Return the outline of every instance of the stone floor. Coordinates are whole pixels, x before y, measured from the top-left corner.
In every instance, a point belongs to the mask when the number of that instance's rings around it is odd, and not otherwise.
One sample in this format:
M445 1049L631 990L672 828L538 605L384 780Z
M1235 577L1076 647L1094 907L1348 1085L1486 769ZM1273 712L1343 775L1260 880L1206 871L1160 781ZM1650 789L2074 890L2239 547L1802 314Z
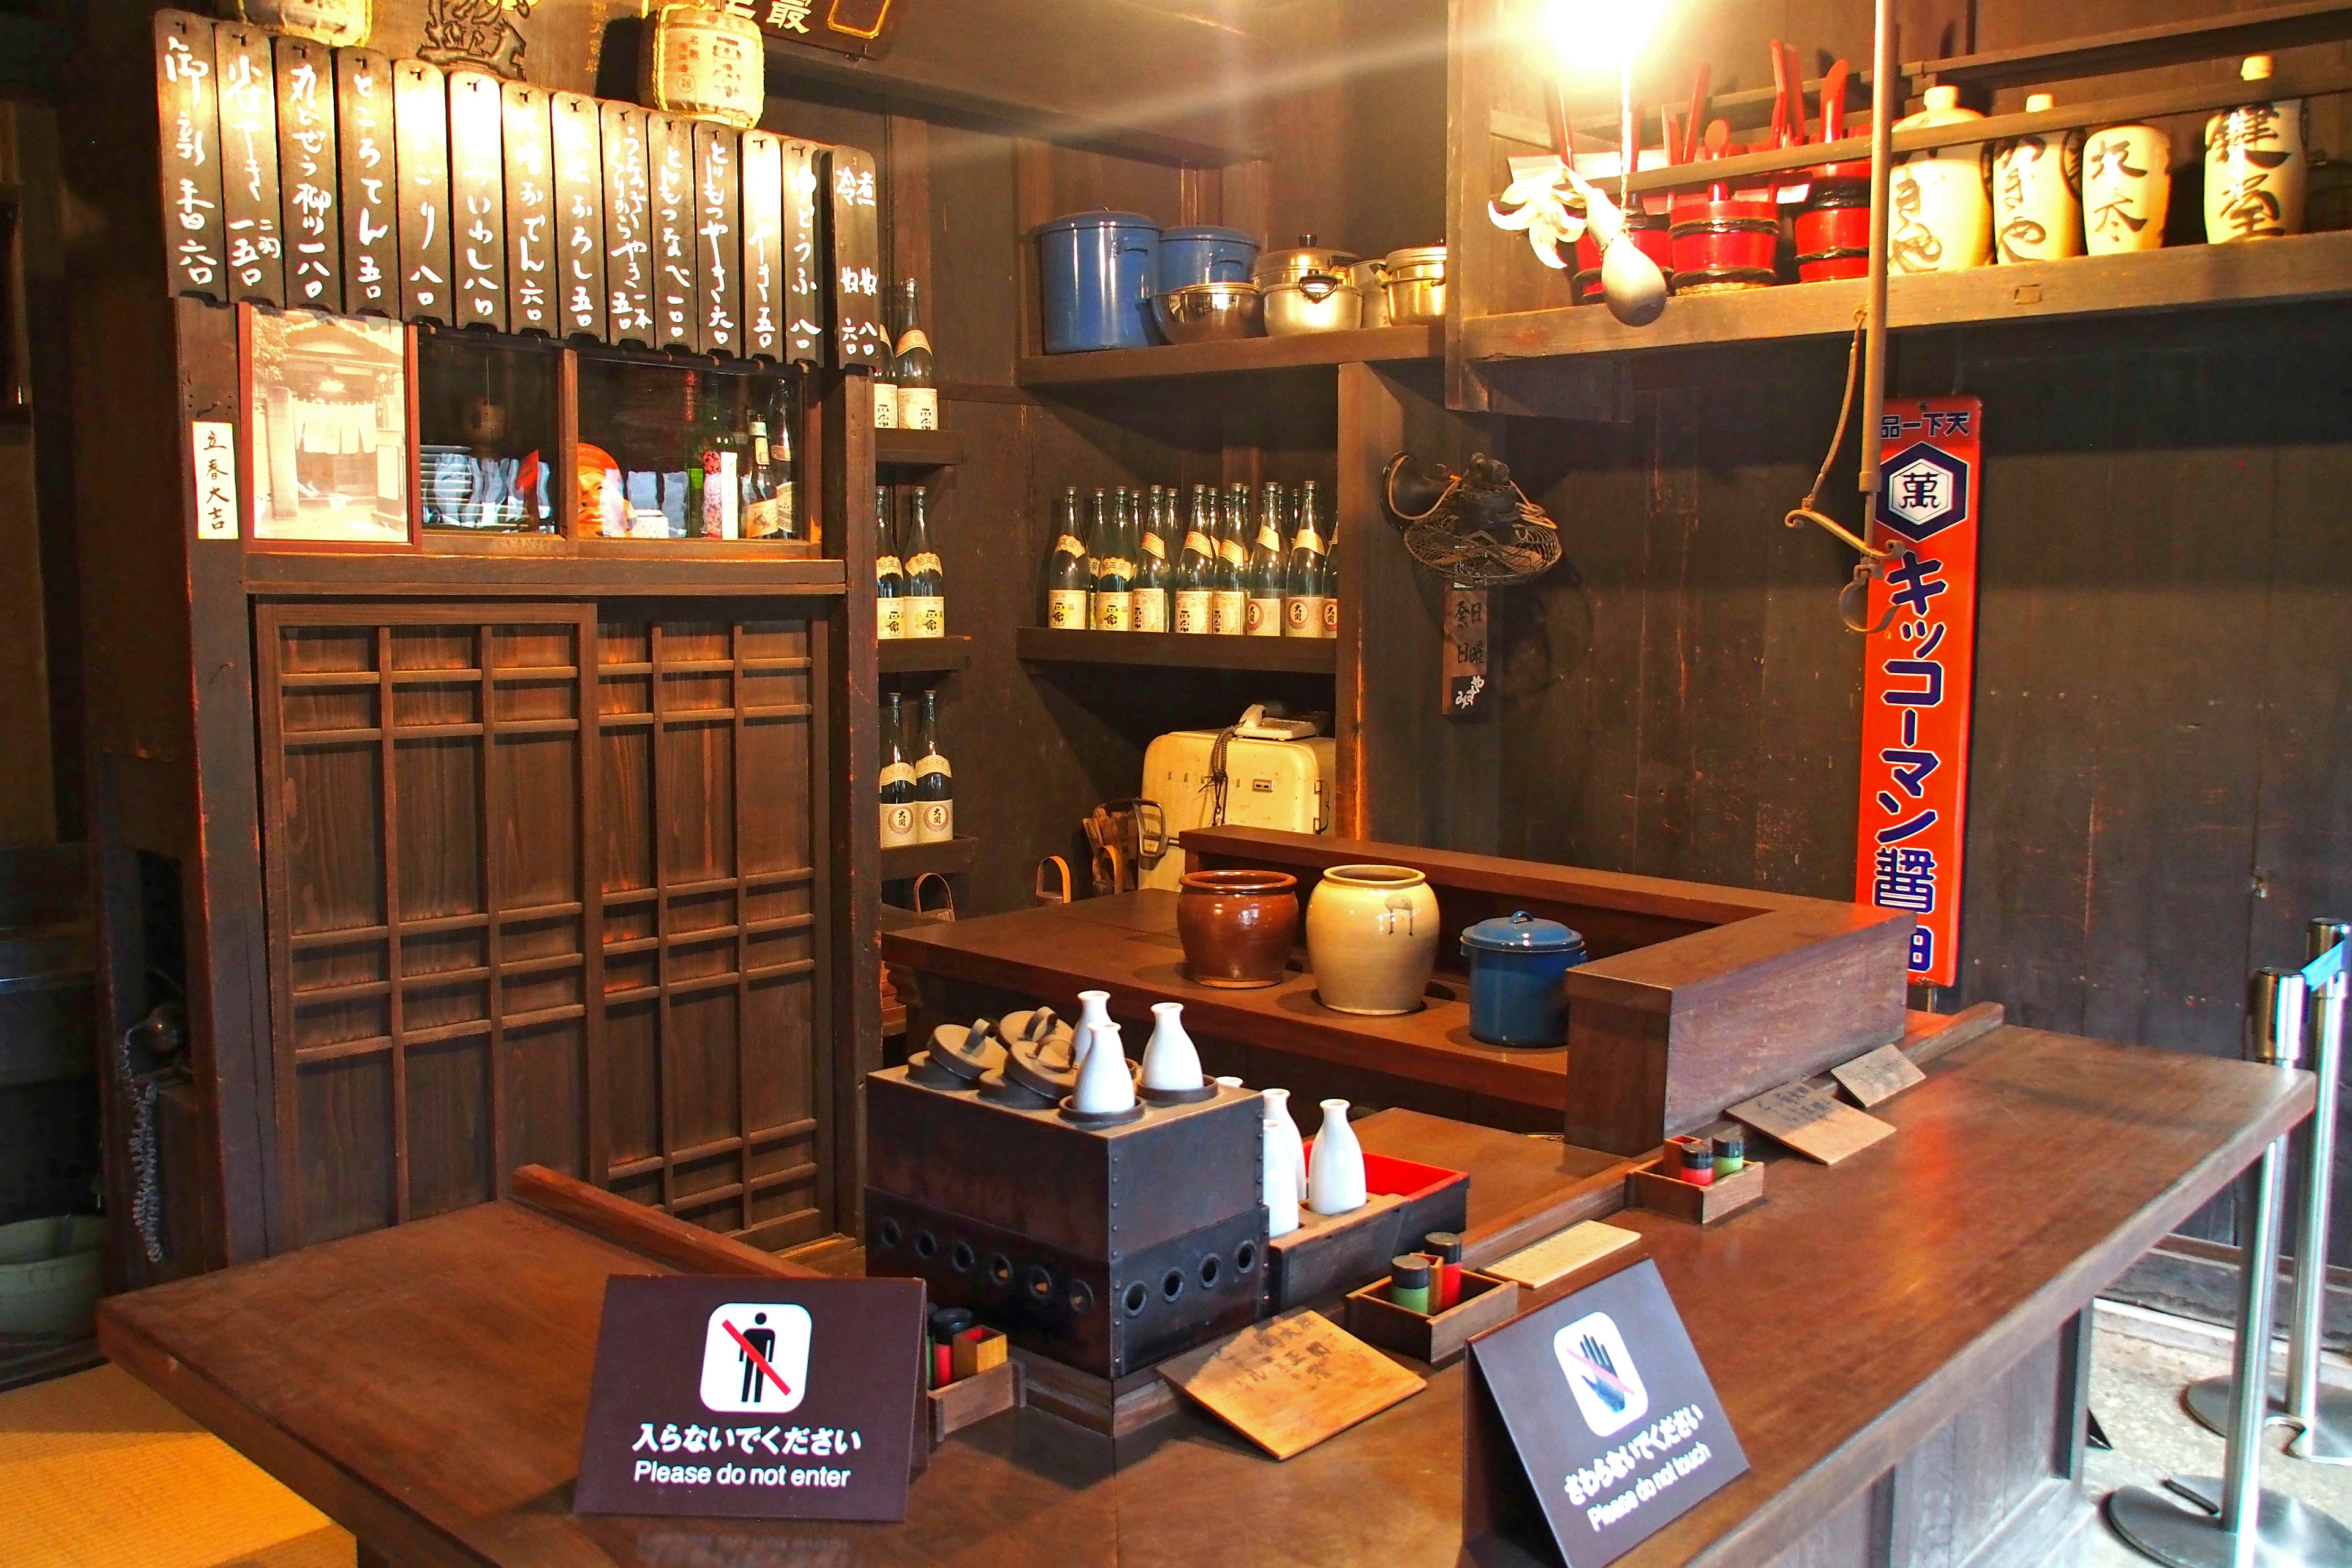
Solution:
M2219 1475L2222 1465L2223 1443L2186 1414L2179 1396L2189 1383L2227 1372L2231 1346L2226 1333L2187 1321L2101 1301L2096 1323L2091 1405L2115 1449L2090 1453L2085 1484L2095 1500L2122 1485L2158 1487L2167 1475ZM2352 1525L2352 1468L2314 1464L2280 1452L2292 1432L2274 1426L2262 1476L2265 1488L2287 1493ZM2147 1561L2104 1528L2104 1515L2084 1556L2084 1568L2144 1568ZM2331 1353L2322 1372L2325 1381L2352 1389L2352 1363Z

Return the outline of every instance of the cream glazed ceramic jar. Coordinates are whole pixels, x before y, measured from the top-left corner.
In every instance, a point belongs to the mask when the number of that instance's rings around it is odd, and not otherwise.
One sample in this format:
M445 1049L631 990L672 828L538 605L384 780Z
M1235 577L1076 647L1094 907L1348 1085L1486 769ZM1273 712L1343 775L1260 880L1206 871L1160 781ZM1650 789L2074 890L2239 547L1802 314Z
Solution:
M2213 115L2204 127L2204 217L2208 241L2215 244L2298 234L2304 229L2309 116L2303 100L2248 102ZM2254 85L2269 81L2273 68L2270 56L2253 56L2242 62L2241 79Z
M1957 271L1985 265L1990 256L1993 213L1986 187L1983 144L1974 142L1920 153L1891 171L1889 257L1895 270L1908 273ZM1958 104L1958 88L1948 84L1927 89L1923 110L1896 122L1897 130L1948 125L1960 128L1983 117Z
M2084 137L2079 128L2044 134L2021 136L1999 142L1992 163L1991 191L1997 260L2007 263L2068 258L2083 255L2082 211L2078 194ZM2027 99L2026 111L2038 112L2053 107L2052 96L2037 92Z
M1418 1011L1434 965L1440 937L1437 900L1423 873L1402 866L1356 864L1325 870L1309 899L1306 921L1308 959L1321 1005L1335 1011L1369 1016L1392 1016Z
M2171 145L2168 133L2143 123L2101 128L2087 138L2083 165L2083 211L2086 251L2094 256L2153 250L2161 247L2169 199Z

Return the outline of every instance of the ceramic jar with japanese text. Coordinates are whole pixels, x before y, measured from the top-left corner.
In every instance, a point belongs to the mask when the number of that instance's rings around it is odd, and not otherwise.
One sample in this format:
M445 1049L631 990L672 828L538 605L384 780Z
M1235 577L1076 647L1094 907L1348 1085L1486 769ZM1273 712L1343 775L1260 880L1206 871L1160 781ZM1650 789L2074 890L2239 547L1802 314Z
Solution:
M2084 136L2079 128L2007 139L1997 144L1990 168L1996 256L2000 263L2013 263L2081 256L2084 250L2080 183ZM2039 112L2053 107L2051 95L2036 93L2027 98L2027 112Z
M1440 938L1437 900L1423 872L1399 866L1355 864L1325 870L1308 900L1306 921L1308 958L1321 1005L1334 1011L1368 1016L1390 1016L1417 1012L1434 966Z
M2105 127L2088 135L2083 161L2082 204L2086 252L2095 256L2153 250L2161 247L2169 202L2171 143L2166 132L2142 123Z
M1920 153L1890 172L1889 258L1894 270L1906 273L1949 272L1983 266L1990 258L1993 217L1986 185L1983 143L1972 142ZM1948 84L1927 89L1923 110L1896 122L1898 131L1949 125L1958 130L1983 116L1957 103L1958 89Z
M2204 214L2207 239L2214 244L2298 234L2304 227L2309 115L2303 100L2247 102L2211 116L2204 127ZM2250 83L2267 82L2273 71L2268 56L2252 56L2242 63L2242 79Z

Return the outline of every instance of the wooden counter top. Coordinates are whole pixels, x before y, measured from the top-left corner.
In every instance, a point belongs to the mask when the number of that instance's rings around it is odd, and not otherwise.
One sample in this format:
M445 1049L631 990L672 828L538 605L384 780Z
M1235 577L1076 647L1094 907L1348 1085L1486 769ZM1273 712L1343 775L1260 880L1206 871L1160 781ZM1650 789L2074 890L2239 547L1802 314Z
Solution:
M1434 1375L1426 1392L1284 1465L1190 1412L1115 1445L1034 1409L998 1417L948 1443L916 1484L905 1525L781 1524L575 1517L569 1505L604 1279L662 1267L532 1210L499 1202L106 1300L99 1314L101 1348L394 1563L412 1568L671 1563L1070 1564L1196 1568L1202 1561L1448 1568L1459 1559L1461 1368ZM1626 1568L1748 1568L1868 1509L1874 1482L1943 1428L1969 1445L1967 1487L1996 1486L2001 1462L2050 1468L2050 1431L1977 1430L1983 1397L2053 1357L2053 1338L2095 1292L2310 1109L2308 1075L2004 1027L1934 1062L1927 1082L1880 1108L1900 1133L1832 1168L1775 1160L1769 1201L1709 1231L1638 1212L1614 1220L1644 1233L1754 1469L1623 1561ZM1474 1223L1540 1181L1557 1146L1481 1131L1454 1145L1473 1165ZM2029 1474L2019 1484L2080 1497L2069 1484Z

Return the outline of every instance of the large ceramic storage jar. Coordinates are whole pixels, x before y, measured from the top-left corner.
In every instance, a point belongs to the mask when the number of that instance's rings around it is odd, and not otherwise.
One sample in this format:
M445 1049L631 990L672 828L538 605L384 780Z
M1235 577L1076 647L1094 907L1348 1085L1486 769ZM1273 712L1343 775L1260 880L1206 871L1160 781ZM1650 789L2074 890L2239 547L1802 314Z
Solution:
M2215 243L2298 234L2304 229L2309 115L2302 100L2244 103L2210 117L2205 127L2204 216L2208 241ZM2270 56L2252 56L2242 63L2242 79L2251 83L2267 83L2273 72Z
M1052 219L1032 232L1039 252L1044 310L1043 335L1045 351L1054 353L1150 346L1152 341L1151 310L1157 282L1157 250L1161 226L1143 215L1097 209Z
M1524 910L1480 921L1464 930L1461 939L1471 976L1471 1035L1483 1043L1506 1047L1551 1047L1565 1043L1567 1009L1563 982L1568 970L1585 962L1587 949L1580 934L1558 921L1538 918Z
M2086 251L2094 256L2159 249L2168 211L2171 143L2166 132L2142 123L2105 127L2087 136L2083 166L2082 198Z
M1990 257L1992 210L1986 185L1981 142L1969 142L1920 153L1891 172L1889 255L1894 270L1907 273L1954 272L1986 264ZM1983 119L1979 112L1958 106L1957 87L1947 84L1927 89L1922 110L1895 122L1897 131L1949 125L1957 129Z
M1307 955L1321 1005L1338 1012L1372 1016L1403 1015L1419 1009L1434 964L1439 941L1437 901L1423 872L1397 866L1358 864L1337 867L1324 872L1309 899L1307 916Z
M1249 869L1190 871L1181 878L1177 912L1179 934L1192 980L1213 988L1255 988L1274 984L1284 977L1297 932L1297 878L1285 872Z
M1362 323L1362 298L1349 274L1361 258L1317 245L1313 235L1305 235L1297 247L1261 253L1253 270L1262 291L1265 331L1272 336L1354 329Z
M2084 140L2079 129L2008 139L1997 144L1990 174L1998 261L2011 263L2068 258L2083 255L2082 216L2079 191ZM2036 93L2027 98L2027 112L2039 112L2053 107L2051 95Z
M1446 248L1441 245L1401 249L1390 253L1386 258L1386 319L1389 324L1427 324L1442 322L1445 313Z

